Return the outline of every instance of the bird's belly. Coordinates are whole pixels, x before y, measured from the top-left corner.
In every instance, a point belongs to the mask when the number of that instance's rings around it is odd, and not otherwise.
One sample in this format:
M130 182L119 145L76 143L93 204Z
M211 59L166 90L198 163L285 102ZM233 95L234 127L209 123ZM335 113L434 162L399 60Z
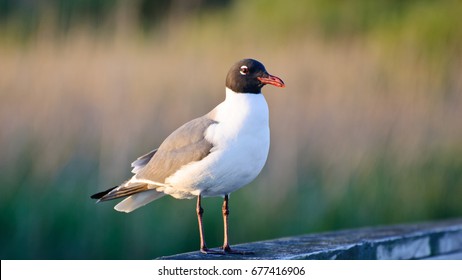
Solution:
M212 168L213 172L212 177L211 184L201 190L204 196L216 196L228 194L248 184L256 178L264 166L266 161L269 149L269 140L265 143L259 143L256 141L246 141L246 145L237 145L226 150L226 152L221 155L219 164Z
M178 198L191 198L198 195L209 196L222 196L230 193L246 185L256 178L262 169L266 161L269 150L269 129L263 129L260 131L255 131L251 134L234 139L226 142L225 146L216 146L209 155L200 161L188 164L167 179L166 182L172 188L166 188L164 192Z

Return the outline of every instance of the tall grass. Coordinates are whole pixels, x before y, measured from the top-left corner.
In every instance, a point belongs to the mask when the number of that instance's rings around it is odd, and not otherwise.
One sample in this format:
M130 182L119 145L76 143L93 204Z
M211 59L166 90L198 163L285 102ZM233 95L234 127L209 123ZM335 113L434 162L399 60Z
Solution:
M299 27L292 35L282 29L270 36L268 30L251 29L260 17L236 17L239 4L226 13L212 13L169 24L155 35L141 35L130 22L108 35L99 37L86 27L72 29L65 37L55 38L47 27L42 28L28 44L20 46L5 39L0 43L0 186L0 258L63 258L78 259L121 258L140 259L198 249L198 235L193 201L179 201L166 197L127 215L113 211L113 202L96 205L88 198L92 193L117 184L129 177L129 163L138 156L159 145L168 134L188 120L206 113L224 98L224 78L231 64L242 57L253 57L262 61L270 72L283 78L287 85L285 89L263 88L271 111L271 150L267 165L255 182L231 196L231 243L237 243L341 228L445 218L461 216L462 178L462 58L458 54L446 59L444 48L457 54L457 43L450 40L442 48L439 56L431 56L405 38L385 39L387 32L359 36L327 38L310 28ZM210 246L220 246L222 235L219 197L204 200L206 237Z

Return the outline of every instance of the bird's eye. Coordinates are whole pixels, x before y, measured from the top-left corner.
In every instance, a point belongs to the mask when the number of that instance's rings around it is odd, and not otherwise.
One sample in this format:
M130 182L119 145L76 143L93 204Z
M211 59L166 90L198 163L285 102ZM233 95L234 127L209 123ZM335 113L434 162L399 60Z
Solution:
M247 75L249 72L249 70L247 66L244 65L240 67L240 74L243 75Z

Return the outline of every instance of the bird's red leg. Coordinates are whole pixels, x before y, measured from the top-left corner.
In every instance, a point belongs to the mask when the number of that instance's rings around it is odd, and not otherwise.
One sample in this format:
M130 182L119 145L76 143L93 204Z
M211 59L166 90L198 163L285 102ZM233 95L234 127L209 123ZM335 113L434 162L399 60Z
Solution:
M229 198L228 195L225 195L223 204L222 208L224 227L224 241L223 246L222 248L225 253L235 254L239 254L243 255L248 254L253 254L253 252L247 251L238 251L233 249L229 246L228 233L228 221L229 211L228 202Z
M225 195L222 208L223 217L224 229L224 239L223 248L222 246L223 251L227 252L231 251L231 249L229 245L228 234L228 218L229 214L228 201L228 195Z
M203 225L202 218L204 210L203 209L201 206L201 195L198 195L196 207L196 211L198 219L199 230L200 238L200 251L204 253L205 253L209 250L208 249L205 242L203 231Z
M209 249L208 249L206 244L205 241L203 227L203 223L202 218L204 211L202 207L201 206L201 195L198 195L198 197L196 207L196 211L198 219L199 228L200 238L200 250L202 253L209 254L207 253L216 254L223 254L220 252L213 251Z

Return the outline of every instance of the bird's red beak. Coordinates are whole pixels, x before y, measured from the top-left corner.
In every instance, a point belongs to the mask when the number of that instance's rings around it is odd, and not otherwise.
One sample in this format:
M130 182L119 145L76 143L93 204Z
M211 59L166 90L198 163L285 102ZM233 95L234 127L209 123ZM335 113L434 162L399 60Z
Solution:
M270 84L277 87L281 87L281 88L285 87L285 85L283 81L278 77L268 74L268 76L266 77L258 77L258 80L264 84Z

